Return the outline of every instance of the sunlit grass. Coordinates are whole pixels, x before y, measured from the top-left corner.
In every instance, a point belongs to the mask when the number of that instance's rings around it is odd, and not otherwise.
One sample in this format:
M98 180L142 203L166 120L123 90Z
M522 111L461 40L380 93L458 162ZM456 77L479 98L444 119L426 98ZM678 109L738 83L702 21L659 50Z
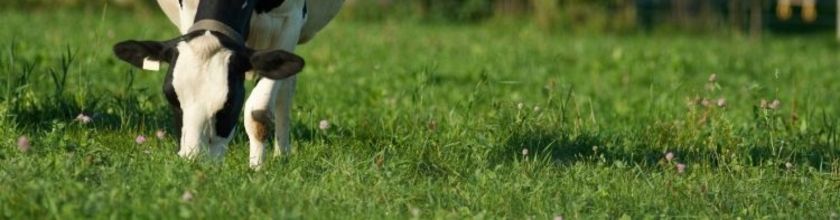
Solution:
M7 29L0 34L0 176L0 215L4 218L268 218L496 218L619 218L698 217L721 218L835 218L840 211L840 156L837 95L840 78L837 45L827 36L771 36L760 42L719 36L657 35L602 36L546 35L529 26L448 26L398 22L374 23L336 22L298 51L308 62L301 76L294 107L293 156L269 159L261 172L247 169L247 137L239 131L223 163L208 161L187 162L175 156L176 145L171 135L170 116L160 90L163 73L136 70L112 57L110 46L124 39L169 39L176 31L162 16L146 18L115 11L104 14L69 11L24 13L4 11L0 17ZM19 142L24 135L29 142L25 152Z

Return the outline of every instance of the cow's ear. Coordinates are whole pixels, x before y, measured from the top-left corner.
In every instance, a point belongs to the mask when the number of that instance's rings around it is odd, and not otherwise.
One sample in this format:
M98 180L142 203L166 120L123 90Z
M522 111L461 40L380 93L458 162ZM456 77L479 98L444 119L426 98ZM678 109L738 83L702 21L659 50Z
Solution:
M284 79L299 73L304 68L304 60L299 56L289 52L281 50L273 50L269 51L251 52L250 59L251 67L259 74L264 77L277 80Z
M130 40L128 41L121 42L114 45L113 50L116 56L120 59L137 67L150 70L158 70L160 61L169 62L173 55L176 44L172 41L138 41Z

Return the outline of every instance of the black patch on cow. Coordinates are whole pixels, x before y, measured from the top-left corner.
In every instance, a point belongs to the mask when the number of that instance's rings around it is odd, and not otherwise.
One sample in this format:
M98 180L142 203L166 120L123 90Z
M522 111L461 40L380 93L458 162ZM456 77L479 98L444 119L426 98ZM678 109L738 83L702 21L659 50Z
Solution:
M250 59L250 62L254 70L259 72L263 76L269 78L278 80L287 78L300 72L303 68L305 64L303 58L289 52L281 50L274 50L272 51L264 51L253 54Z
M285 1L286 0L258 0L254 9L255 13L265 13L270 11L282 5Z
M222 109L215 113L214 118L216 136L229 138L232 133L232 131L236 125L244 103L245 97L245 90L244 85L245 75L244 73L248 70L250 65L243 63L241 56L241 54L235 54L230 57L228 73L228 92L225 103Z
M286 0L258 0L254 9L255 12L259 14L265 13L269 12L278 7L282 5L285 1ZM309 5L305 2L304 1L304 6L302 10L303 12L303 17L306 17L308 10L307 5Z
M253 110L252 112L251 110L251 115L252 119L260 123L262 123L266 125L270 124L273 120L273 114L270 112L266 110Z
M199 2L195 19L195 22L206 19L210 19L218 21L226 25L239 32L243 38L247 39L250 26L250 19L257 0L235 0L213 1L204 0ZM246 7L242 7L244 4Z
M177 93L172 83L174 67L176 65L176 61L179 55L176 50L175 53L170 63L170 67L164 79L164 83L162 87L163 92L166 99L169 104L173 114L173 123L175 130L174 132L180 143L181 132L182 124L183 112L181 108Z

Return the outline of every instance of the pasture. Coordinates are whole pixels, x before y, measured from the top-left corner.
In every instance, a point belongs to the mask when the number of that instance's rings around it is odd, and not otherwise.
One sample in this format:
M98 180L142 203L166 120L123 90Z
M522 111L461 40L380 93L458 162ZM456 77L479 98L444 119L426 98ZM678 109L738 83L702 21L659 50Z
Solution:
M223 162L200 160L192 162L179 159L168 107L160 90L164 72L139 71L113 57L110 46L125 39L168 39L177 33L163 15L142 16L116 10L92 11L70 10L20 12L2 8L0 42L0 219L48 219L107 218L171 219L175 218L434 219L493 218L532 219L693 218L774 218L837 219L840 212L840 105L837 94L840 90L840 48L830 35L766 36L760 43L733 36L674 34L597 35L564 33L546 34L529 25L494 23L471 25L432 24L407 21L375 22L335 21L309 44L297 48L308 64L300 76L293 112L293 156L269 159L260 172L247 167L247 141L241 124ZM28 150L18 143L21 136L28 138ZM80 113L90 117L88 122L76 119ZM167 132L162 138L155 137L158 130Z

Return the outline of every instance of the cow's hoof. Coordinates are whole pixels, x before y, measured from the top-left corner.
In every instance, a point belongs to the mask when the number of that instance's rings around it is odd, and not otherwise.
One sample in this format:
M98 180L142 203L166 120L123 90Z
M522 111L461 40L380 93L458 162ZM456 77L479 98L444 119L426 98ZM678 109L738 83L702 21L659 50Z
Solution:
M260 171L262 168L262 164L256 164L252 163L250 164L249 165L250 169L251 169L255 171Z
M178 155L182 158L187 160L191 160L195 159L198 153L198 152L194 150L192 151L184 150L182 150L178 152Z

